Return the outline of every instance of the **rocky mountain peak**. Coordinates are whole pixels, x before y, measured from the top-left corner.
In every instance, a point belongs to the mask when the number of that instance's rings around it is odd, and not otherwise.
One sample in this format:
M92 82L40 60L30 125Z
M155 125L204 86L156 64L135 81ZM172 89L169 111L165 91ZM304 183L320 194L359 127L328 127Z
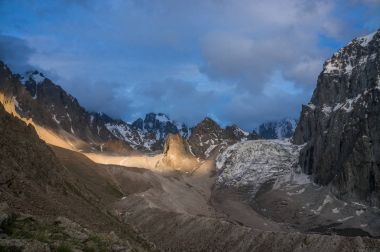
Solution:
M366 36L354 39L345 47L336 52L330 59L325 62L322 73L320 74L318 82L320 87L316 89L311 100L311 106L315 105L319 106L324 104L328 105L332 105L338 102L344 102L347 97L354 98L357 94L377 85L377 77L376 73L378 64L380 45L380 29L378 31ZM355 78L363 73L372 76L376 80L368 79L363 79L358 82Z
M191 130L191 135L189 138L189 142L192 151L195 155L203 158L207 158L211 156L215 151L225 147L230 144L234 143L241 140L245 137L246 133L239 128L235 125L229 126L224 129L212 119L207 117L204 119L194 127Z
M206 117L199 123L194 127L192 129L192 134L203 133L217 133L222 131L222 129L218 123L217 123L212 119L208 117Z
M325 185L332 184L337 196L344 197L357 198L375 205L380 205L380 151L380 127L380 30L367 36L355 39L345 47L341 49L325 62L324 68L318 79L317 85L310 103L302 108L301 117L294 135L294 142L298 144L306 144L300 155L300 163L305 172L312 175L315 182Z

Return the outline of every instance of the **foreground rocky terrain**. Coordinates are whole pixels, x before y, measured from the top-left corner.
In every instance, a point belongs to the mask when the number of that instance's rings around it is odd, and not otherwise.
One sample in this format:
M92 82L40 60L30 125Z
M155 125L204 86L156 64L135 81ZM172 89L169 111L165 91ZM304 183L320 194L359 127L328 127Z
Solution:
M133 248L140 249L149 248L130 227L123 225L107 212L104 207L111 202L115 201L122 194L110 179L105 171L100 169L93 163L89 166L83 165L79 158L71 159L70 163L61 163L63 159L40 139L32 125L27 125L19 119L7 113L1 104L0 109L0 217L1 232L0 247L3 251L57 251L59 247L83 248L87 246L84 242L91 241L91 237L103 244L107 242L107 234L112 233L115 239L120 235L124 240L113 244L118 245L125 250ZM73 226L68 234L65 230L66 226ZM81 236L83 229L81 225L87 228L85 233ZM54 220L59 216L66 216L56 220L58 224ZM89 176L84 176L87 171ZM73 221L80 223L76 225ZM107 248L111 246L109 242Z

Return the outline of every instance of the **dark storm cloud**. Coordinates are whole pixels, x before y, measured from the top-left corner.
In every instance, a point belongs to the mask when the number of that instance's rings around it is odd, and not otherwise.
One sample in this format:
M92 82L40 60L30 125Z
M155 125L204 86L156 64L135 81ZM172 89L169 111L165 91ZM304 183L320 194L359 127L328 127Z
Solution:
M95 112L105 112L109 115L116 118L121 118L126 112L130 112L129 105L131 102L124 92L122 92L123 86L121 83L102 81L95 82L91 82L87 79L76 78L76 79L65 80L65 89L79 100L79 102L89 110Z
M193 124L207 115L219 119L221 123L236 123L249 130L262 121L284 117L298 117L301 104L308 100L316 83L316 79L325 59L355 36L362 35L380 26L380 6L377 0L320 0L316 1L302 0L252 0L226 1L205 0L185 1L171 0L149 1L142 0L78 1L72 0L50 1L19 1L0 2L0 30L21 38L4 43L0 42L0 57L19 70L30 64L48 71L50 77L73 94L89 109L101 111L130 120L151 111L168 113L172 118Z
M205 108L215 108L216 110L221 101L216 92L212 91L199 90L196 86L196 83L185 81L178 79L169 78L162 81L158 81L136 85L130 93L131 95L130 99L134 99L133 104L138 107L142 107L146 111L160 112L164 111L177 120L185 122L190 124L194 124L198 122L206 116ZM209 110L209 115L214 110Z
M29 61L30 57L34 51L33 49L29 47L26 41L22 39L16 37L0 34L0 60L4 61L13 71L19 72L23 72L31 68Z

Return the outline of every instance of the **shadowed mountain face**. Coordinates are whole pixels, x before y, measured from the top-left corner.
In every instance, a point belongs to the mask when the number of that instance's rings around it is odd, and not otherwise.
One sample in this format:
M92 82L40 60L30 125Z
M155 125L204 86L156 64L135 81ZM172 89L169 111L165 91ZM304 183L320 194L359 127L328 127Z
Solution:
M294 136L294 142L298 144L307 144L301 153L300 162L305 173L313 175L315 182L325 185L332 183L335 189L335 193L341 197L356 198L367 201L376 206L380 205L380 86L380 30L365 37L355 39L349 44L337 52L324 64L324 68L318 79L317 86L309 104L302 107L301 117Z
M28 196L24 195L18 195L18 191L22 191L28 187L32 195L34 190L41 192L41 196L52 188L59 188L63 191L65 186L62 177L62 167L52 151L42 140L40 140L32 125L27 126L24 122L17 119L5 111L2 105L0 105L0 172L0 181L1 189L6 189L6 192L9 196L20 197L20 201L27 200Z

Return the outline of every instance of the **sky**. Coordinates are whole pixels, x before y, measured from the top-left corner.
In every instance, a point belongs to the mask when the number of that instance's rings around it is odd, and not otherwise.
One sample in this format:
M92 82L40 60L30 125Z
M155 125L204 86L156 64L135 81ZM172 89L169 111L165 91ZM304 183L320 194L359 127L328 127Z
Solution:
M14 72L19 73L34 69L39 70L78 99L81 104L90 111L103 112L130 122L150 112L164 112L173 119L193 125L209 115L223 126L234 123L250 131L260 123L285 117L298 118L302 106L310 99L325 60L355 37L367 34L380 28L380 0L265 0L111 0L107 1L99 0L0 0L0 57Z

